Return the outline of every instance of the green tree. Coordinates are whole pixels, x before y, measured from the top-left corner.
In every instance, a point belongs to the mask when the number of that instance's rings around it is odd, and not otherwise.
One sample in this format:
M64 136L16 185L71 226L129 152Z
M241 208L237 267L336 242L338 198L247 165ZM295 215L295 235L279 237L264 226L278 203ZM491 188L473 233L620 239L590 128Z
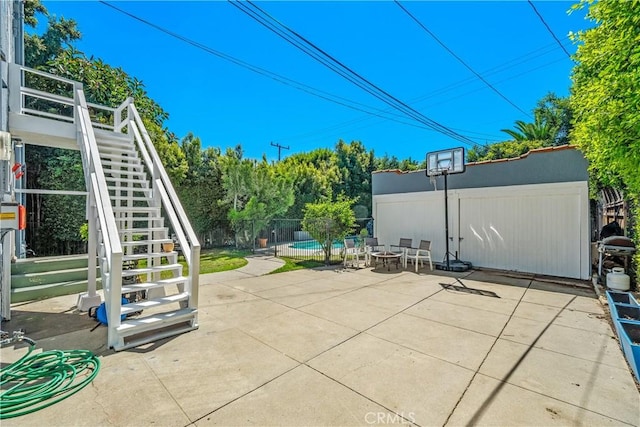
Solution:
M634 206L634 217L640 220L640 1L601 0L597 2L582 1L575 8L589 7L587 18L596 23L593 28L573 35L574 40L579 42L575 58L576 64L573 70L570 104L574 115L571 139L584 153L589 162L591 174L596 185L621 187ZM635 234L636 244L640 243L640 221L636 221ZM640 253L635 256L637 277L640 277Z
M564 145L569 143L569 137L572 127L571 123L572 111L568 98L562 98L550 92L538 101L536 107L533 111L534 115L534 122L526 122L519 120L515 122L514 129L502 129L501 131L509 135L513 140L500 142L489 145L476 145L466 151L467 162L473 162L517 157L524 154L533 149L552 146Z
M180 147L188 167L184 179L178 189L178 193L195 231L201 235L213 229L218 221L226 218L226 210L222 216L218 202L223 196L223 191L221 181L222 172L220 162L220 151L216 148L209 148L202 150L201 139L190 133L182 139Z
M223 176L222 181L222 185L225 192L225 198L232 204L232 209L236 211L241 210L248 199L246 196L249 192L251 170L252 166L250 161L242 159L242 152L240 147L236 146L236 150L228 149L222 160Z
M557 146L569 144L570 142L569 138L572 128L572 118L573 116L570 104L569 97L558 97L554 92L550 92L538 101L534 112L534 116L548 125L552 135L553 145Z
M224 168L223 186L227 192L227 200L233 200L233 206L228 215L236 230L240 232L243 239L252 241L260 232L264 233L266 227L270 220L284 214L294 202L293 185L289 177L276 174L276 169L268 163L265 157L259 162L238 159L238 155L228 150ZM241 243L236 236L236 244Z
M133 97L151 138L174 184L179 184L187 173L188 165L175 138L162 124L169 116L146 92L141 81L129 75L120 68L112 67L99 59L89 58L83 53L75 49L74 44L81 36L75 21L62 18L49 17L47 10L38 0L27 0L25 4L25 23L32 29L25 37L25 58L28 66L83 83L85 94L88 101L112 107L118 106L128 97ZM70 200L75 196L45 197L30 197L31 203L28 207L40 226L39 235L55 230L55 236L61 236L68 240L77 235L78 227L74 218L85 218L84 202L78 203ZM77 165L73 167L65 166L66 172L34 182L30 179L29 188L68 190L73 188L77 181L84 179L80 157L76 156ZM59 169L57 164L48 161L51 153L47 147L29 146L27 153L28 177L38 170L37 176L46 177L46 169L53 168L51 174ZM67 85L60 86L50 80L36 76L31 78L29 85L47 92L72 96ZM39 13L48 18L48 25L42 34L35 33ZM92 119L107 121L113 118L97 116ZM43 244L54 240L48 239L38 240ZM71 246L66 244L65 251Z
M344 194L349 198L359 201L356 211L359 217L368 217L371 211L372 206L371 195L371 174L374 170L375 162L374 152L371 150L367 151L364 145L359 141L353 141L348 144L341 140L336 145L335 149L337 166L341 175L341 180L335 184L333 194Z
M466 162L475 162L508 158L514 158L522 155L534 149L540 148L547 146L544 142L536 140L525 140L521 141L508 141L496 143L486 146L475 146L466 151Z
M502 129L501 131L511 136L516 141L541 141L549 144L553 139L554 136L551 128L548 122L541 117L535 117L535 121L533 123L529 123L519 120L515 121L515 130L511 129Z
M303 229L307 231L313 238L321 244L325 257L325 263L329 264L331 257L332 247L334 241L341 241L355 230L356 224L355 222L356 218L353 209L356 200L348 198L341 194L336 200L327 199L314 203L310 203L306 205L302 225Z
M41 256L71 254L84 248L75 246L81 239L79 232L80 226L84 222L86 209L86 200L84 196L28 194L28 205L30 209L30 226L27 230L29 243L36 253ZM78 151L67 150L51 147L38 147L28 146L26 152L28 188L41 188L49 190L62 190L85 191L84 177Z
M289 156L282 161L275 164L276 173L281 176L288 176L292 182L295 196L295 200L286 213L286 217L299 219L303 218L304 208L307 203L315 202L325 197L330 197L334 187L341 178L340 172L336 164L336 156L330 149L317 149L307 153L299 153Z

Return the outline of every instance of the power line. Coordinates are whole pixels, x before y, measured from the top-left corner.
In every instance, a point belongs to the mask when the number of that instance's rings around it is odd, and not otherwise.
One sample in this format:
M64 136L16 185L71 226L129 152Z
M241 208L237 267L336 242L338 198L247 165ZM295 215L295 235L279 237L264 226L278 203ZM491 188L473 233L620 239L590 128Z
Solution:
M205 52L244 68L248 70L324 100L364 113L371 117L376 117L406 125L432 131L437 131L421 124L400 120L401 115L392 113L390 109L383 110L324 91L254 65L217 50L160 26L108 3L104 1L99 2L118 12ZM549 53L548 49L551 45L545 45L533 51L487 70L482 74L489 75L503 72L509 69ZM470 82L471 77L442 88L431 93L417 98L413 102L429 98L446 93ZM365 119L361 118L344 123L331 126L331 128L336 128ZM453 128L451 129L467 133L474 133ZM519 77L527 72L516 75ZM289 140L294 138L288 136ZM478 137L468 137L474 139ZM318 133L314 130L313 134Z
M229 0L229 2L241 11L286 41L334 72L388 105L402 112L411 118L424 124L434 130L468 145L475 145L476 143L467 137L456 132L419 112L370 81L286 25L280 22L251 1L242 2ZM250 5L254 10L249 9Z
M562 49L566 54L569 59L571 59L571 55L566 49L552 30L540 13L535 6L531 0L527 0L529 4L548 31L557 43Z
M383 110L373 107L329 93L262 68L251 64L181 35L126 11L104 1L99 2L131 18L194 47L256 73L272 79L286 85L302 91L309 94L368 115L396 122L405 125L417 127L427 130L433 131L435 130L429 127L407 122L390 116L391 112L389 109ZM399 115L393 114L393 116L402 117ZM363 108L355 106L360 104ZM348 105L349 102L356 105Z
M398 0L393 1L414 21L451 55L470 71L489 88L512 106L527 116L531 118L531 115L522 109L503 94L470 66L454 52L431 31L399 2Z
M281 83L317 97L363 113L381 118L398 122L400 122L385 115L388 111L369 106L313 87L257 66L251 64L227 54L214 49L167 29L117 7L105 1L98 1L101 3L129 17L194 47L256 73L272 79Z

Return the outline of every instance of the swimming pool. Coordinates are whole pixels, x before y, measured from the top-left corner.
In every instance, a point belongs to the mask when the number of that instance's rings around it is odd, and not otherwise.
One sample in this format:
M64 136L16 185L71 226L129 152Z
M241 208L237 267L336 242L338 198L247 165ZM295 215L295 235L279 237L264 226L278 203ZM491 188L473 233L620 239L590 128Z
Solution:
M296 249L317 250L321 250L322 248L321 244L317 241L313 240L302 241L296 242L289 246L291 248ZM343 247L343 243L339 242L334 242L331 247L335 249L340 249Z

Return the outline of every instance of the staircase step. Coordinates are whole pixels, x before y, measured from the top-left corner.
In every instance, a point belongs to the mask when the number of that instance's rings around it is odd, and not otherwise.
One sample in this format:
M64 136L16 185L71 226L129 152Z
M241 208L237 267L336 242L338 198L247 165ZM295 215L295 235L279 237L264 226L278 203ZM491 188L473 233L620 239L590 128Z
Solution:
M162 252L146 253L126 255L123 255L123 261L133 261L150 258L159 258L173 256L179 253L175 251L171 251L169 252Z
M114 213L124 212L127 213L160 213L161 208L156 206L113 206L112 209Z
M132 142L126 141L105 140L105 141L98 142L98 149L101 153L105 150L110 150L110 151L114 150L135 151L135 147Z
M123 320L121 324L116 328L116 332L122 337L127 337L151 330L173 325L177 323L187 322L195 320L198 310L191 308L183 308L183 309L171 311L166 313L160 313L138 318ZM139 343L127 343L126 347L121 347L115 349L120 350L152 341L146 338ZM198 325L192 325L185 330L197 329ZM177 333L170 333L172 334L162 336L163 338L168 336L177 335ZM162 331L158 331L158 334L162 334ZM180 333L185 332L182 328ZM157 336L155 339L159 339Z
M57 269L49 271L36 272L32 273L14 274L11 275L11 288L17 288L44 285L52 283L56 283L72 281L87 280L88 268L84 267L65 269Z
M137 159L138 154L136 150L133 146L129 145L125 148L125 147L106 146L100 145L99 148L100 157L107 156L114 157L114 155L123 155L125 154L131 157L136 157Z
M45 257L38 257L19 259L14 263L11 263L11 273L15 275L18 274L30 273L47 272L57 270L61 270L87 267L88 263L88 256L84 254L82 255L72 255Z
M111 201L113 202L122 201L143 202L147 202L149 201L149 197L137 196L110 196Z
M122 294L147 290L162 287L169 286L173 285L186 284L188 278L183 276L178 276L180 277L175 277L156 281L139 283L127 285L122 285Z
M122 235L129 234L134 234L147 235L153 233L160 233L164 232L168 233L168 227L150 227L148 228L142 228L120 229L118 233Z
M105 176L108 179L112 177L115 178L120 178L123 176L138 177L137 179L147 181L147 176L146 172L140 171L132 171L116 169L103 169Z
M158 216L149 215L149 213L141 213L147 215L141 216L123 216L128 212L124 211L122 212L117 212L121 215L116 215L115 220L120 223L128 221L135 222L143 222L162 221L162 224L164 224L164 217ZM133 228L139 228L134 226Z
M111 135L105 136L101 136L96 138L96 143L97 141L99 147L107 145L131 146L135 143L133 139L127 134L120 134L112 133Z
M126 162L110 160L104 160L100 163L104 166L110 167L114 169L121 168L127 168L142 169L143 167L139 158L125 158L122 160L129 160Z
M11 289L11 304L16 303L55 297L58 296L76 294L86 291L88 287L88 280L73 280L71 281L63 281L54 283L50 283L31 286ZM96 289L102 289L101 279L99 274L96 281Z
M151 216L139 217L122 217L120 218L116 217L115 220L116 222L120 223L128 221L134 223L134 228L145 228L145 226L136 227L136 224L147 223L145 224L153 223L157 223L159 227L164 224L164 217L155 217Z
M114 346L115 351L127 350L125 349L133 348L174 336L183 334L198 329L198 326L194 326L190 325L195 321L195 315L192 320L188 319L174 322L170 324L165 324L163 328L153 333L148 333L142 334L140 338L138 338L123 340L123 344Z
M115 192L116 194L109 196L113 199L120 197L129 197L127 196L117 195L118 192L125 192L133 194L142 194L145 199L151 198L151 189L147 188L138 188L118 186L108 185L107 189L111 192Z
M183 292L154 299L140 301L138 302L126 304L121 306L121 314L127 314L134 313L138 311L149 309L163 305L177 303L188 300L189 296L188 292Z
M181 276L183 266L178 263L175 264L168 264L156 266L146 267L127 270L122 270L122 276L125 277L140 275L149 273L153 273L165 271L169 271L178 269Z
M137 184L141 185L145 189L149 187L149 183L146 179L134 178L125 178L109 176L105 176L105 178L107 182L125 183Z
M125 133L110 131L112 130L98 129L94 129L94 133L98 142L109 140L113 140L130 141L130 135Z

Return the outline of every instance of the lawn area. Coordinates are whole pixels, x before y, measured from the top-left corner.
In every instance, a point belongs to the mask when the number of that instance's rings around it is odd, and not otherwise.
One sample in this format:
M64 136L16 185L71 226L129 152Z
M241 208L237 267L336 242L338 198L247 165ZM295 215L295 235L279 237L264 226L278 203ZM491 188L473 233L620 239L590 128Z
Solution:
M200 259L200 274L212 273L233 270L245 266L248 262L244 257L252 252L245 250L213 249L201 250ZM178 256L178 262L183 265L183 275L187 275L189 271L185 261L184 256ZM172 273L168 271L160 273L163 279L172 277ZM142 268L146 267L146 260L143 259L138 262L138 268ZM146 275L141 275L140 278L142 281L146 281ZM163 258L162 263L167 264L166 258Z
M297 259L285 257L279 257L286 263L282 266L268 274L273 274L296 270L312 268L324 266L324 262L313 260Z
M233 270L245 266L248 262L244 257L250 254L252 252L248 251L221 249L209 249L201 251L200 260L200 274L212 273ZM179 256L179 263L184 266L183 272L184 276L188 274L188 268L183 256Z

